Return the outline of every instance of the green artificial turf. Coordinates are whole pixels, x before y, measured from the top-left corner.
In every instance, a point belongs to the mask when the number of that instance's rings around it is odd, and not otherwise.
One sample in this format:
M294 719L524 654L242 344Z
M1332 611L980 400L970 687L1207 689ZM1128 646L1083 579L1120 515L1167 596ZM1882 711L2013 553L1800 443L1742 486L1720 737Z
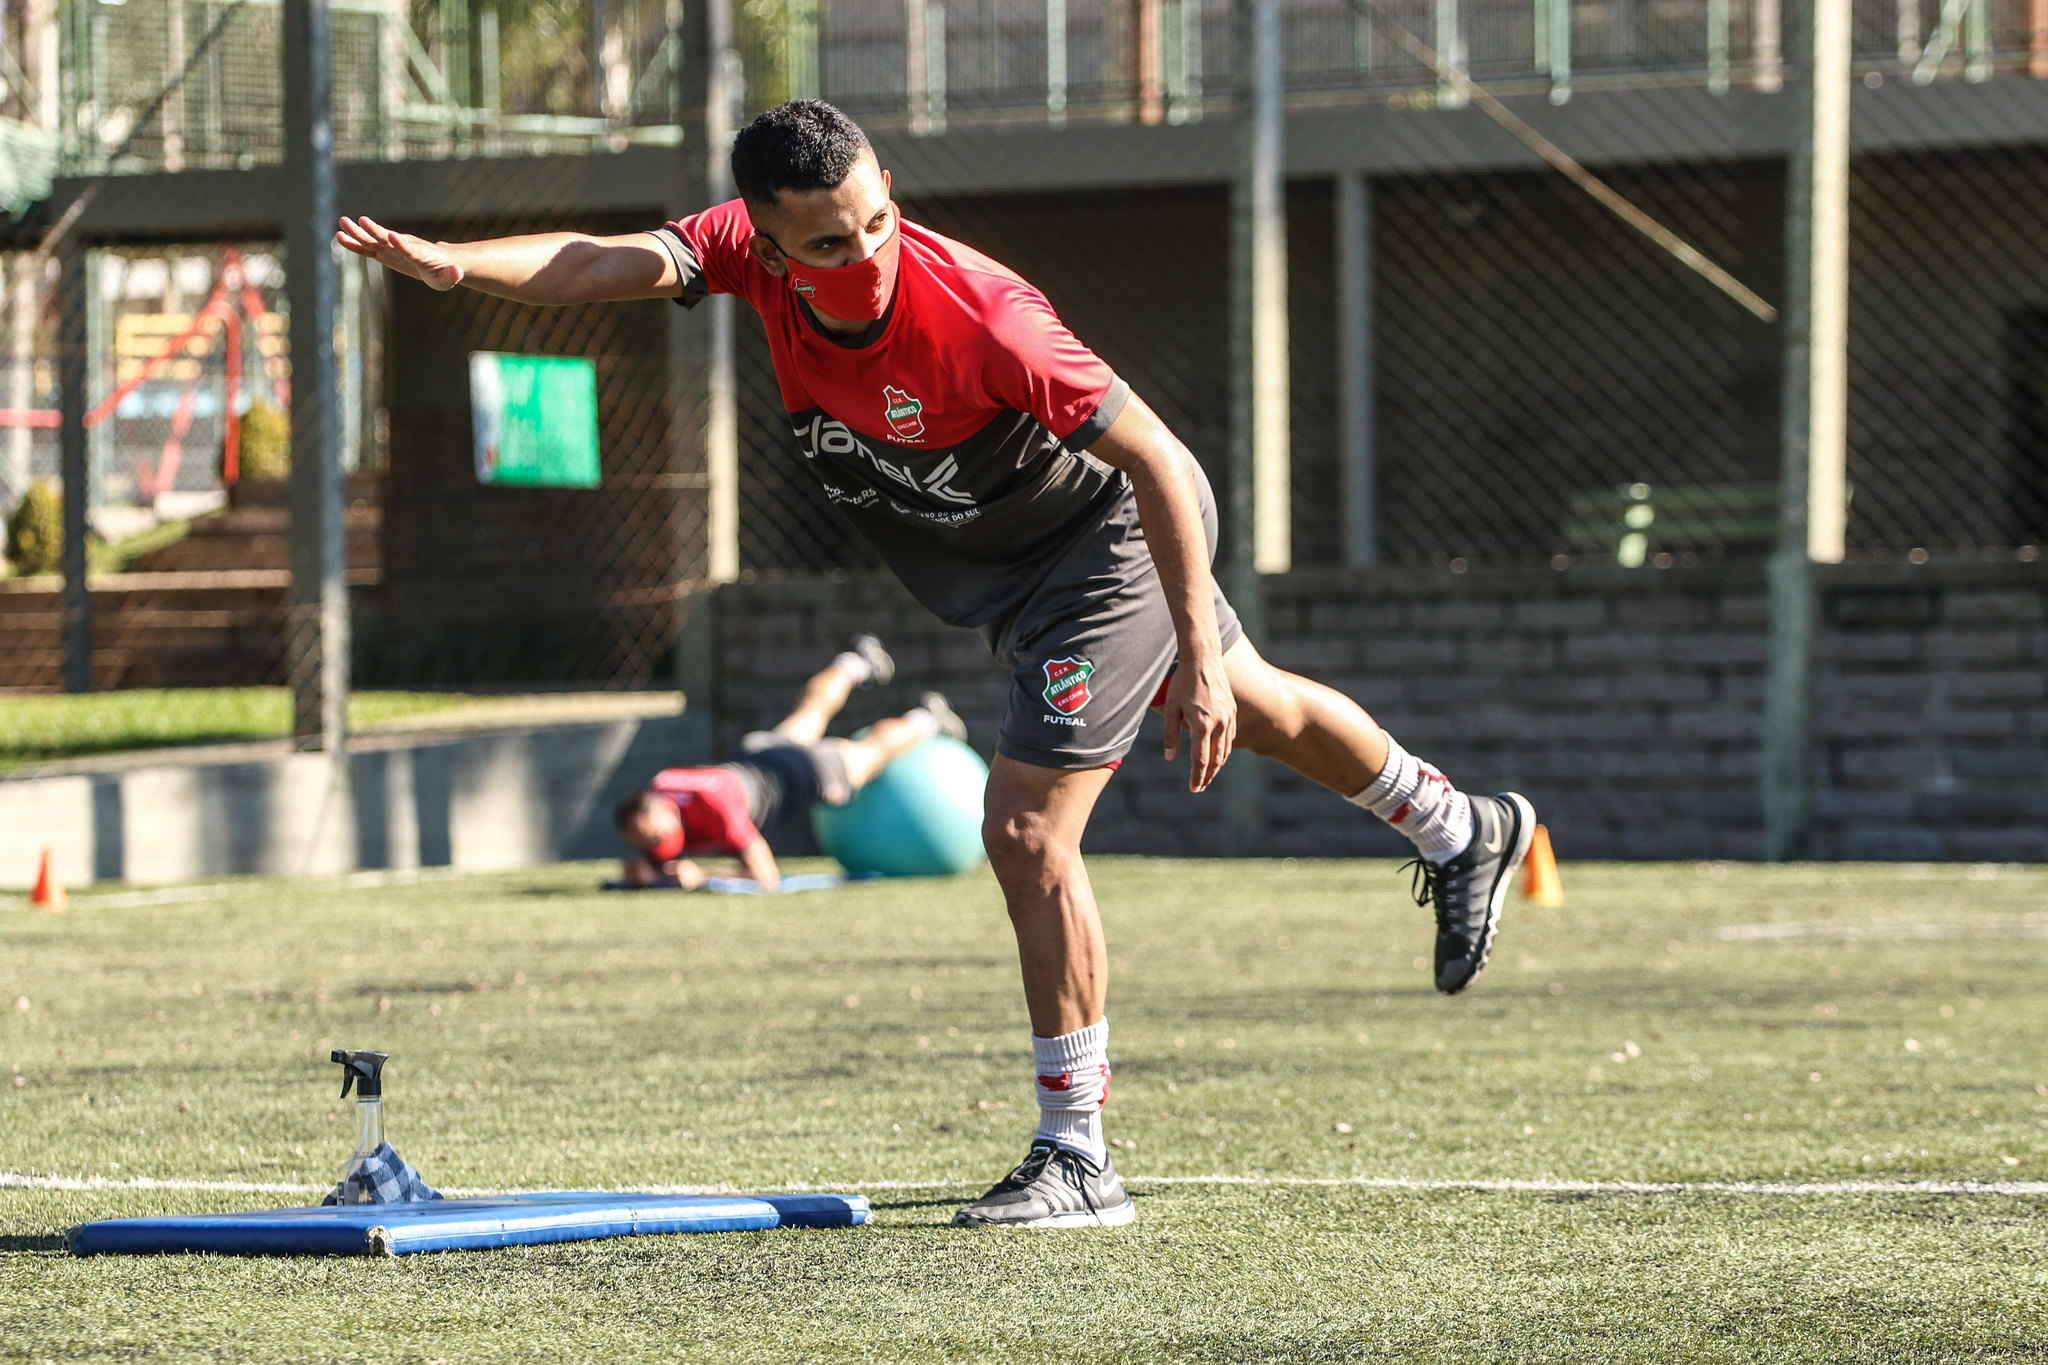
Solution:
M1033 1120L1028 1039L1008 931L990 879L868 885L778 899L593 894L596 864L388 886L249 880L208 899L151 905L81 894L65 917L0 912L0 1172L26 1175L314 1183L333 1178L353 1135L328 1048L384 1047L393 1141L438 1186L504 1189L813 1184L869 1191L878 1215L867 1229L656 1238L370 1261L66 1257L61 1229L85 1218L260 1207L295 1196L139 1189L0 1189L0 1360L1727 1360L1987 1361L2048 1354L2048 1195L2004 1193L1604 1193L1194 1182L1162 1178L1831 1182L2048 1181L2048 869L1567 865L1564 910L1511 905L1493 966L1464 997L1436 997L1421 966L1429 931L1390 864L1100 861L1094 864L1114 959L1111 1133L1141 1206L1131 1229L995 1235L948 1228L951 1211L1020 1157Z
M135 689L76 695L21 695L0 699L0 773L27 764L103 753L202 743L282 738L291 732L290 690L282 687ZM474 699L458 693L355 692L349 698L350 726L366 730L388 721L463 704Z

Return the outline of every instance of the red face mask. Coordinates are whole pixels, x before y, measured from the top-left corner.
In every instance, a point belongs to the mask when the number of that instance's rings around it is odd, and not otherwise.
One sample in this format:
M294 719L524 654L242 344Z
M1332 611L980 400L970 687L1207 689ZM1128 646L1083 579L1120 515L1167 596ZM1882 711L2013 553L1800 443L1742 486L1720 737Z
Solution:
M683 851L686 841L685 831L679 819L674 829L657 841L655 847L644 851L657 867L662 863L679 858ZM679 815L681 806L671 800Z
M658 842L655 848L649 851L649 857L658 866L663 863L680 857L684 849L686 841L684 831L679 827Z
M824 316L845 321L875 321L883 317L892 298L898 271L900 244L900 218L896 218L888 237L870 258L831 269L805 266L784 254L791 290Z

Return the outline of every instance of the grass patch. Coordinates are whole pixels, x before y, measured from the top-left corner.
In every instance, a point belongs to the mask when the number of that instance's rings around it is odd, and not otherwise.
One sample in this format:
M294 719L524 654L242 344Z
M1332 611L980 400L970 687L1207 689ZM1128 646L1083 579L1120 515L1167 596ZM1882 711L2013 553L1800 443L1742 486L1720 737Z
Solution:
M191 532L191 519L180 519L161 522L132 536L111 542L92 537L88 542L88 575L124 573L143 556L184 539Z
M203 743L284 738L291 732L290 690L282 687L135 689L76 695L30 695L0 699L0 773L28 764L106 753ZM400 718L462 705L476 699L462 694L399 692L354 692L349 699L350 727L364 730Z
M68 916L0 915L0 1169L27 1173L309 1182L332 1179L352 1136L329 1047L386 1047L393 1141L437 1185L506 1188L932 1181L922 1189L874 1189L878 1225L858 1231L676 1237L365 1262L64 1257L61 1228L90 1217L262 1206L281 1197L120 1190L74 1193L0 1188L0 1359L563 1360L2022 1360L2048 1350L2048 1199L1973 1195L1633 1196L1158 1183L1163 1176L1777 1180L2048 1179L2048 939L2041 938L2048 869L1569 865L1565 910L1511 906L1493 967L1465 997L1438 998L1419 965L1429 934L1388 863L1230 863L1100 859L1095 869L1115 957L1112 1132L1142 1208L1124 1232L988 1236L947 1228L952 1209L1020 1157L1033 1120L1027 1031L1001 902L990 879L860 886L778 900L596 895L594 864L354 891L337 882L237 882L215 901L113 909L82 893Z

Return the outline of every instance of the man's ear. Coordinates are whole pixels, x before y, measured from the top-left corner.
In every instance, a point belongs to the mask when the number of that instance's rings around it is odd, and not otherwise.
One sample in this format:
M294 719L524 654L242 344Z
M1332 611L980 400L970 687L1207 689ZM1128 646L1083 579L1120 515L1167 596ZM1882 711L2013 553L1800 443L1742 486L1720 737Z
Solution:
M788 274L785 258L779 247L767 237L757 232L749 238L748 249L758 262L773 276L784 277Z

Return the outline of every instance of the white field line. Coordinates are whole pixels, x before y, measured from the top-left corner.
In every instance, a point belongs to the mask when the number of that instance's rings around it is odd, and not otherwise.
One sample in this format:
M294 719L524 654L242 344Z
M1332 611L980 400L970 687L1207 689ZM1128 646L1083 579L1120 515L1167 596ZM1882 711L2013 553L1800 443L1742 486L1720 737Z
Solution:
M1885 940L1927 940L2005 937L2048 937L2048 915L2028 914L2019 916L1990 917L1941 923L1900 920L1791 922L1723 926L1707 932L1706 937L1723 941L1827 940L1832 941Z
M1216 1174L1191 1176L1129 1176L1127 1182L1138 1186L1218 1186L1344 1188L1436 1192L1653 1195L1702 1193L1786 1197L1929 1194L1965 1196L2048 1197L2048 1181L1892 1181L1858 1180L1799 1182L1689 1181L1588 1181L1553 1179L1453 1179L1272 1177ZM82 1191L146 1190L294 1194L325 1193L329 1185L176 1179L39 1176L0 1172L0 1188ZM911 1181L871 1180L829 1185L793 1183L778 1186L783 1190L911 1191L979 1188L979 1180ZM730 1185L654 1185L607 1190L616 1194L741 1194L750 1192ZM451 1188L442 1191L452 1197L479 1197L540 1191Z
M283 879L274 878L220 883L198 883L102 894L83 890L70 897L74 909L112 909L143 908L163 905L208 903L264 895L274 896L299 889L324 890L372 889L456 879L463 875L463 870L449 867L374 870ZM9 897L26 905L26 897Z

